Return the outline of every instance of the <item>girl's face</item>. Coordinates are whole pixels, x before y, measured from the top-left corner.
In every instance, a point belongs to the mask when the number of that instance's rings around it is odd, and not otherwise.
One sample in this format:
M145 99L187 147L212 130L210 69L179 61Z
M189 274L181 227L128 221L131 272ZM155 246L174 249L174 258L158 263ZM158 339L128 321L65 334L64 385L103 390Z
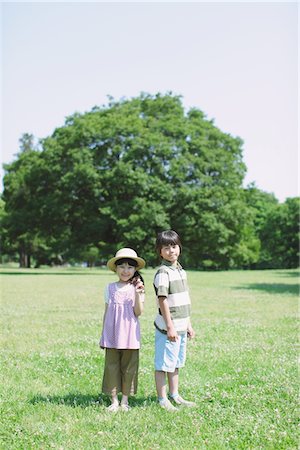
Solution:
M131 266L126 262L116 266L116 272L119 277L119 280L123 282L128 282L133 276L136 270L137 269L133 266Z
M162 246L160 253L160 254L162 257L164 259L172 263L172 264L177 262L177 260L180 254L180 249L179 245L178 245L170 244L172 245Z

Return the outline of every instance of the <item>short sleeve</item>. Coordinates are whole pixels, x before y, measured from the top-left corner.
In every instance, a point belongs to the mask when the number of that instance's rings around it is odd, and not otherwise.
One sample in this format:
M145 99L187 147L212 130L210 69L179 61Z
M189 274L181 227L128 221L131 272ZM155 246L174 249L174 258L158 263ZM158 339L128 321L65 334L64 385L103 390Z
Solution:
M106 304L110 303L109 302L109 286L107 285L104 291L104 299Z
M163 271L158 271L156 275L154 280L154 284L156 289L156 293L158 297L160 296L167 297L169 293L169 277L167 272Z

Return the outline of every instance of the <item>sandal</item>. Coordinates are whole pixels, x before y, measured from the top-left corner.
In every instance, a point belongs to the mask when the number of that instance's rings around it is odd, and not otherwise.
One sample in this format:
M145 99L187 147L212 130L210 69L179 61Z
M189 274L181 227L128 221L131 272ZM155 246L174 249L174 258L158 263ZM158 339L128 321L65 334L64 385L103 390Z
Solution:
M181 405L187 407L195 407L197 403L183 399L180 395L174 396L176 397L171 398L173 402L177 405Z
M119 407L119 404L115 403L112 403L111 405L107 407L107 410L111 412L115 412L118 411Z
M129 405L124 403L124 404L121 403L120 407L122 411L123 411L127 412L131 409Z
M178 411L178 408L177 408L171 404L171 403L168 399L164 399L166 400L162 402L159 402L160 407L167 410L168 411Z

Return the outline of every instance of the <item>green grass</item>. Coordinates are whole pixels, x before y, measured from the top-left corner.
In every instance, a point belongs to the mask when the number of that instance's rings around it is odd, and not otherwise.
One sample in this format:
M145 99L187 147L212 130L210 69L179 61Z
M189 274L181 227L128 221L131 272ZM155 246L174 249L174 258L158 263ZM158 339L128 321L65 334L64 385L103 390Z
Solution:
M193 326L197 334L196 339L189 343L186 367L180 373L180 388L182 395L197 402L197 408L181 410L174 414L160 409L157 405L153 373L155 300L152 287L153 269L145 270L146 298L145 312L141 318L142 341L138 395L131 399L131 412L111 414L105 410L109 399L101 394L104 353L98 348L104 306L102 296L105 284L115 280L115 275L100 269L44 269L36 270L2 269L1 354L1 449L150 449L298 449L298 384L297 359L298 327L298 271L278 271L188 272L189 283L193 305Z

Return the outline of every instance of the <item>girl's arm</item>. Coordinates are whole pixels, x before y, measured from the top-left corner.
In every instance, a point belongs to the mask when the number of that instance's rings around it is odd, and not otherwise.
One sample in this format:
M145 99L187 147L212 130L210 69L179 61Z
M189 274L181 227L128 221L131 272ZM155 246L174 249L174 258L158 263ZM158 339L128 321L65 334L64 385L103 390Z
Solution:
M109 304L105 303L105 309L103 317L102 328L103 330L105 321L107 311L108 305Z
M103 315L102 328L102 332L101 337L99 342L99 346L103 349L106 348L101 345L102 343L103 333L104 329L104 325L107 311L108 305L109 304L105 303L105 310Z
M178 339L178 335L175 329L171 316L168 303L167 301L167 297L159 296L158 298L160 311L165 321L167 328L167 336L170 341L175 341Z
M108 285L107 285L104 292L105 308L104 314L103 316L103 320L102 329L104 328L104 324L106 316L108 305L108 295L109 297Z
M135 294L134 315L138 317L139 316L142 314L144 307L144 300L145 296L144 291L136 291Z
M132 280L132 284L134 285L135 289L135 294L134 313L136 317L137 317L142 314L144 308L145 292L144 284L139 273L137 272L136 272L134 277Z

